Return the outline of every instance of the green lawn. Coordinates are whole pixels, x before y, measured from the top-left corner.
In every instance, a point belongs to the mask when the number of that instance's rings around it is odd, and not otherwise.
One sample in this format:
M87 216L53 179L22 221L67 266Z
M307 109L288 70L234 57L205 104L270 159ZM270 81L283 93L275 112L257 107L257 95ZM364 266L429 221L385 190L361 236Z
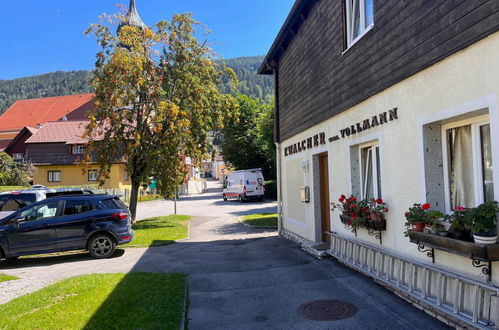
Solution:
M276 213L270 214L272 213L262 213L258 214L255 214L244 216L242 220L245 223L251 226L276 228L277 226L277 215Z
M127 274L97 274L74 277L57 283L41 290L16 299L0 307L0 329L4 330L9 329L179 329L184 312L186 282L184 274L140 273L131 273Z
M11 280L15 280L19 278L12 276L6 274L0 273L0 282L8 281Z
M188 222L191 217L190 216L176 215L172 215L168 216L151 218L139 221L133 225L135 236L131 243L121 246L126 247L144 247L157 246L171 244L176 240L188 237Z

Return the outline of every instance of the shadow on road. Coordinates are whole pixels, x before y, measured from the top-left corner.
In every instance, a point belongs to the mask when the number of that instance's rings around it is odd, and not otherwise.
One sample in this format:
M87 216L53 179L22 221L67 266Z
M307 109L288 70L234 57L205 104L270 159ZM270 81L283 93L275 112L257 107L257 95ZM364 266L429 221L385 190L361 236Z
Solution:
M78 262L88 260L94 260L87 251L81 251L67 252L50 254L44 255L39 255L22 257L18 259L0 262L0 269L16 269L37 266L48 266L63 263L67 263ZM114 254L111 258L119 258L125 254L125 250L118 248Z

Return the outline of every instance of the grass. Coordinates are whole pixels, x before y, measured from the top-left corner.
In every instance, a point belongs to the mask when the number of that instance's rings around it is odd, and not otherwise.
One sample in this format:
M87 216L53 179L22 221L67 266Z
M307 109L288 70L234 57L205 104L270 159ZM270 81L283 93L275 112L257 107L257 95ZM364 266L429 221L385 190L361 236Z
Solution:
M12 276L6 274L0 273L0 282L8 281L11 280L15 280L19 279L19 278Z
M184 274L144 273L131 273L127 274L96 274L79 276L64 280L41 290L18 298L1 306L0 313L0 329L4 330L11 329L179 329L184 311L186 281Z
M155 200L159 200L163 199L163 197L159 195L146 195L140 196L139 194L138 199L138 203L143 202Z
M242 220L245 223L251 226L259 227L263 227L276 228L277 226L277 214L275 213L258 213L260 214L255 214L244 216Z
M130 243L121 246L123 247L148 247L172 244L176 240L188 237L188 222L191 217L190 216L176 215L169 215L171 216L155 217L139 221L133 225L135 236L131 243Z

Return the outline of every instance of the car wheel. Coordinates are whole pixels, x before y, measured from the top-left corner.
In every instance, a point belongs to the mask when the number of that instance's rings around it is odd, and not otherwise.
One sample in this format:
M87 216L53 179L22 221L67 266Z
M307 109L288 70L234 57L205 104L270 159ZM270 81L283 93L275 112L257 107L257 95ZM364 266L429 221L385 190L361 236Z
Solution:
M226 201L227 201L227 197L224 193L223 195L223 200Z
M242 202L246 202L247 198L245 193L244 192L241 196L240 201Z
M263 202L264 201L263 197L259 197L258 200L259 202Z
M97 234L91 238L88 244L88 250L91 256L98 259L107 258L114 254L116 248L116 244L113 238L106 234Z

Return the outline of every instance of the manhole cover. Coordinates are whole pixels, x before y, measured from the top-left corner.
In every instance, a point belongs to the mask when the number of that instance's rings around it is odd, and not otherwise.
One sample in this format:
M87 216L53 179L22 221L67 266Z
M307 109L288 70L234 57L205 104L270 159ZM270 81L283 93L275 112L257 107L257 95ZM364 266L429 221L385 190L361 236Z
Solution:
M357 308L353 305L347 302L342 301L338 300L316 300L304 304L300 306L298 310L298 314L308 319L322 321L332 321L344 319L349 318L356 314Z

